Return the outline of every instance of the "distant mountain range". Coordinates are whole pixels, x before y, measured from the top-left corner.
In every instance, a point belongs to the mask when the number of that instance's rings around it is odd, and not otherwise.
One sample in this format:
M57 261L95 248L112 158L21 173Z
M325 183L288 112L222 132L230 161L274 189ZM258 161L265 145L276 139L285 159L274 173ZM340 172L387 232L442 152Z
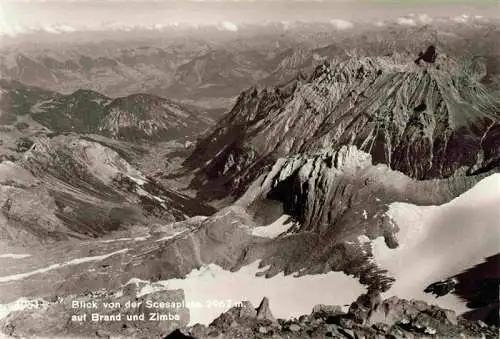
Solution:
M417 54L424 45L434 43L440 51L449 55L472 55L498 58L500 52L495 42L499 39L500 33L496 24L485 21L477 20L467 25L452 21L429 23L425 25L409 25L389 24L381 26L372 25L368 34L366 25L347 30L337 30L329 24L296 24L284 29L284 25L270 26L251 26L235 35L222 34L219 30L195 31L189 33L189 39L179 34L152 36L146 38L132 37L125 41L118 36L110 36L105 43L91 42L77 44L62 42L55 48L51 48L52 41L35 43L23 42L14 47L6 47L0 54L0 71L3 77L67 94L81 88L93 90L112 97L142 92L180 100L206 108L230 108L227 99L236 97L243 90L253 85L273 86L291 79L299 72L311 72L320 62L340 59L345 60L354 55L368 56L400 54L404 59Z
M416 26L434 23L440 24L449 23L471 24L496 21L494 17L487 17L479 15L472 15L466 14L436 17L423 13L416 15L410 12L410 14L388 20L370 20L366 22L352 22L348 20L335 18L327 19L322 22L281 21L271 21L260 24L244 22L236 23L226 20L205 24L182 22L130 24L115 22L108 22L97 25L74 26L70 24L55 23L51 24L9 27L6 23L0 27L0 36L9 37L17 37L25 35L48 34L56 35L67 34L76 34L84 32L124 32L128 33L141 32L158 32L169 33L177 31L187 35L191 31L203 30L208 31L219 31L233 33L243 32L261 28L269 30L292 30L309 29L313 26L341 30L347 30L361 26L365 27L394 25L403 26Z
M136 94L125 97L113 99L92 90L78 90L68 95L61 94L30 86L26 86L20 83L2 80L0 86L2 93L0 104L2 111L1 119L5 123L16 121L16 117L28 115L35 121L56 132L94 133L116 138L131 140L167 140L189 137L200 133L214 122L210 118L195 114L178 104L166 99L147 94Z

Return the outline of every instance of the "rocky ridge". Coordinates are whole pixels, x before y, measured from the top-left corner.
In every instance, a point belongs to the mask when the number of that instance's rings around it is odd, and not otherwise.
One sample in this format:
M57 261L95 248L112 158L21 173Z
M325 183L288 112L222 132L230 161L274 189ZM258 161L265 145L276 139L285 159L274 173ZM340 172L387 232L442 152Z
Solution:
M224 192L232 192L236 197L241 195L252 180L279 157L289 154L314 153L325 147L338 147L351 144L372 155L375 163L383 163L416 179L433 179L450 177L461 167L466 166L471 174L497 167L499 147L497 140L500 107L498 98L479 83L477 77L414 65L399 65L391 63L390 58L356 58L336 65L323 64L317 68L307 80L296 79L285 86L263 90L251 89L241 95L231 112L216 126L210 135L198 142L195 150L186 163L189 167L201 169L193 182L193 187L203 187L207 197L218 197Z
M269 265L265 276L272 276L281 271L288 273L309 274L325 273L330 270L341 271L359 277L361 282L377 290L386 291L391 285L391 278L370 260L371 254L370 241L382 236L390 249L399 246L396 235L399 229L386 214L388 206L391 202L402 201L419 205L438 205L446 203L471 187L484 175L469 177L458 175L447 179L415 180L382 164L375 165L370 155L359 150L354 146L344 146L337 150L324 150L313 156L300 155L279 159L268 172L262 175L252 183L247 191L234 205L245 207L249 214L261 220L273 220L283 214L289 215L301 225L289 230L286 235L274 240L261 265Z
M142 32L147 35L146 41L125 40L113 34L102 34L106 41L88 43L88 36L72 33L66 38L74 39L75 35L82 39L76 44L59 42L56 49L51 35L48 41L37 36L37 44L4 51L0 55L0 70L4 76L29 84L47 88L67 94L81 88L90 89L112 96L124 96L141 91L162 96L166 93L177 91L176 95L188 95L190 100L200 103L207 97L222 96L226 98L237 95L239 91L258 82L270 85L293 78L298 70L308 72L317 65L318 59L329 60L336 58L346 59L356 56L392 55L398 53L413 59L424 44L435 44L439 50L451 55L485 55L498 57L500 53L496 44L499 34L497 20L487 21L470 18L470 22L466 24L436 21L424 25L404 26L387 22L382 26L358 23L356 29L338 30L333 25L326 23L299 23L241 27L240 34L235 36L230 32L219 31L214 27L201 30L187 31L174 29L168 32ZM65 33L58 36L65 41ZM226 103L216 105L228 108Z
M240 306L233 308L222 314L208 326L198 324L172 333L165 338L195 338L199 339L210 338L286 338L290 339L299 338L404 338L498 338L498 327L489 326L480 321L476 322L464 319L450 310L440 308L421 301L400 299L395 296L384 300L376 293L362 295L351 304L347 312L343 312L341 307L328 305L316 305L310 314L290 319L274 319L266 297L257 309L249 302L242 302Z
M20 83L2 80L0 84L2 91L0 102L3 120L11 124L16 122L19 116L29 116L34 120L55 132L94 133L113 138L118 138L130 141L156 141L190 137L195 134L200 133L212 123L211 118L199 116L178 104L170 100L147 94L136 94L114 99L97 92L89 90L79 90L67 95L62 94L24 85Z

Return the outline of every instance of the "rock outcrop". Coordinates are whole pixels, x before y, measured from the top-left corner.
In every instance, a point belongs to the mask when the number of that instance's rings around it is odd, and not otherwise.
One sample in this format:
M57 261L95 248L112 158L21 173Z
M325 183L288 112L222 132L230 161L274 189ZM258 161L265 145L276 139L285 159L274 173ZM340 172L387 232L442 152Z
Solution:
M266 296L261 302L259 306L256 310L257 311L256 318L259 320L268 321L272 323L276 323L276 320L272 314L269 304L269 300Z
M375 338L463 338L467 337L476 338L497 338L498 328L479 322L466 320L461 317L457 317L453 311L440 308L420 301L400 299L395 297L384 300L377 293L360 296L357 301L353 302L347 313L340 311L338 306L323 306L319 311L316 307L311 314L289 319L278 319L277 323L263 321L256 316L240 310L246 306L233 308L222 314L208 326L198 324L173 333L182 333L200 339L216 337L221 339L244 338L263 338L267 337L295 339L304 338Z
M434 45L430 45L425 51L426 52L420 52L418 57L415 61L416 64L420 64L420 60L421 62L422 60L427 63L434 63L436 62L437 54L436 49Z

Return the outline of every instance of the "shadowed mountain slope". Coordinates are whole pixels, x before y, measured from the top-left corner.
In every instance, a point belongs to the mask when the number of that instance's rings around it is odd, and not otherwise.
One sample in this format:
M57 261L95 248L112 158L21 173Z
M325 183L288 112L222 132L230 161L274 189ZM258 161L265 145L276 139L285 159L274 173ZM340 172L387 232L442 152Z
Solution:
M329 146L355 145L361 150L371 154L375 163L383 163L416 179L446 178L462 167L468 167L468 174L497 167L500 153L499 134L500 99L479 83L480 75L464 73L465 65L449 61L443 69L395 64L388 58L360 58L333 65L324 64L318 67L307 80L297 79L279 88L258 90L254 88L243 93L229 114L221 120L209 136L199 141L195 150L186 163L189 167L201 169L192 185L203 187L209 196L218 197L226 190L238 196L255 175L278 157L290 154L315 152Z
M88 90L78 90L69 95L65 95L40 89L35 87L25 86L19 83L3 80L0 84L2 88L1 107L3 120L12 123L17 115L30 115L34 120L56 132L96 133L110 137L136 141L145 140L167 140L192 136L199 133L213 123L211 119L197 115L176 103L166 99L146 94L136 94L125 97L113 99L94 91Z

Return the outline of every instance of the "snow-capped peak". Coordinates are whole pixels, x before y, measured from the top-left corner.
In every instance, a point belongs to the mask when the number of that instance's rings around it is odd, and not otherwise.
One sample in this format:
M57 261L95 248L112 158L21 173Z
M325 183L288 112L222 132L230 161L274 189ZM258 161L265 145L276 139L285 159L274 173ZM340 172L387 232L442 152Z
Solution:
M339 19L331 19L330 22L330 24L334 25L336 28L341 30L353 28L354 27L353 23L350 22L345 20Z
M229 21L224 21L220 24L220 28L223 30L231 31L234 32L238 31L238 26L235 24Z
M416 20L412 17L408 16L406 17L402 17L398 18L396 22L401 25L411 26L415 26L416 24Z
M425 24L429 23L433 21L432 17L431 17L427 14L423 13L418 16L418 18L420 22Z
M452 20L459 23L466 23L468 22L470 17L466 14L461 14L463 15L453 17Z

